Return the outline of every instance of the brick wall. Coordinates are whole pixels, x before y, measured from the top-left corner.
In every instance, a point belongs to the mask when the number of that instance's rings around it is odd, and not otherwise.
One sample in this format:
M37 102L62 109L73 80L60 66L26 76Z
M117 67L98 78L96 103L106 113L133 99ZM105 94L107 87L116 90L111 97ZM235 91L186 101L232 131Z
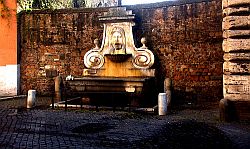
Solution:
M222 98L222 66L223 60L221 23L222 19L221 0L205 1L204 0L185 4L176 1L177 5L164 7L164 3L152 5L147 5L147 7L139 9L133 8L137 18L137 23L138 25L135 30L137 41L142 35L151 38L150 44L159 58L162 72L161 76L170 77L172 80L174 92L174 97L176 100L183 99L187 102L192 102L208 100L216 101Z
M137 46L141 46L139 41L142 36L148 37L148 45L156 55L158 63L155 64L158 73L159 91L163 91L162 83L165 77L172 78L174 101L179 101L192 102L209 100L218 101L222 98L222 67L223 59L221 21L222 23L221 0L193 0L184 2L167 2L150 5L146 5L128 6L127 9L132 9L134 14L136 15L134 31L135 43ZM29 13L24 13L20 14L20 23L21 39L20 43L21 49L21 88L24 95L30 89L35 89L41 94L50 94L50 90L54 90L53 80L53 76L60 74L64 77L69 74L80 76L84 67L83 62L83 57L86 52L93 47L93 40L96 38L102 39L103 26L98 21L97 16L101 15L108 8L98 8L94 9L81 9L46 11L36 11Z

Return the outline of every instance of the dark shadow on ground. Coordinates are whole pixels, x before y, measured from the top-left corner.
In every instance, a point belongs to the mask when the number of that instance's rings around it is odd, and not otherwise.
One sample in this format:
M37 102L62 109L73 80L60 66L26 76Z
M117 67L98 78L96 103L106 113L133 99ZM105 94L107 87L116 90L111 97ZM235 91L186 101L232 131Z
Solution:
M144 148L156 148L177 149L230 149L232 148L232 144L230 140L223 133L223 132L218 129L217 128L201 122L191 121L193 120L188 120L186 121L173 123L165 125L166 126L162 128L160 135L159 133L155 134L156 135L152 137L147 140L140 142L140 145L136 145Z

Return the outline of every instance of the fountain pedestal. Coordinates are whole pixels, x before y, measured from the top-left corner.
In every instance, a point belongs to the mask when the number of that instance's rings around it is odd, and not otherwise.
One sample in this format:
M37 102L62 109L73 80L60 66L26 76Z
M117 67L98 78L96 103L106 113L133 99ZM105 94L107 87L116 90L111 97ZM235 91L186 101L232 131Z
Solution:
M132 31L132 27L134 24L133 20L135 16L132 13L132 11L127 11L125 7L115 7L117 8L112 8L103 16L98 19L104 23L104 30L102 44L99 48L99 43L97 39L94 41L95 47L87 52L84 57L84 62L85 68L83 72L82 76L76 77L71 78L66 81L71 92L76 92L84 94L93 93L127 93L144 94L149 87L146 86L155 76L155 69L149 69L153 66L154 62L154 56L152 52L146 46L146 38L142 38L141 42L143 47L137 48L135 47L134 42Z

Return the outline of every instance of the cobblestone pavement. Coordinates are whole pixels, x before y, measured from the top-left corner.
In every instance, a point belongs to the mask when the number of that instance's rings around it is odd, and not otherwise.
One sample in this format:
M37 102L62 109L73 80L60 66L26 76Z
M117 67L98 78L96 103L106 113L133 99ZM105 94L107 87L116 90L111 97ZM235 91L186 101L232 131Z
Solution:
M145 114L133 113L118 111L114 112L110 111L98 111L100 112L90 111L70 110L66 112L60 109L54 110L43 107L44 103L49 104L50 100L46 98L40 98L38 104L38 108L27 110L19 107L25 106L25 100L19 99L0 101L0 148L19 148L23 149L44 148L171 148L194 148L210 149L208 148L247 149L250 147L250 128L249 123L222 123L218 121L218 110L214 108L202 109L204 110L190 108L186 108L172 111L168 116L161 116Z

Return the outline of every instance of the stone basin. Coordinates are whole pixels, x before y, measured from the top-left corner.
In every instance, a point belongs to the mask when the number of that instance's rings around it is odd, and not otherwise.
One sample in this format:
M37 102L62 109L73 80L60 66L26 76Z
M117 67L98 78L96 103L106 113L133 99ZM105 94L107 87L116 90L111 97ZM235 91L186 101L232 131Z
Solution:
M101 77L83 77L79 78L75 78L72 80L67 80L66 82L67 88L71 91L69 92L87 93L96 93L100 92L99 93L103 92L108 93L116 92L121 93L131 92L136 93L140 93L143 91L143 87L145 83L151 79L149 78L126 78L128 77L121 78Z

